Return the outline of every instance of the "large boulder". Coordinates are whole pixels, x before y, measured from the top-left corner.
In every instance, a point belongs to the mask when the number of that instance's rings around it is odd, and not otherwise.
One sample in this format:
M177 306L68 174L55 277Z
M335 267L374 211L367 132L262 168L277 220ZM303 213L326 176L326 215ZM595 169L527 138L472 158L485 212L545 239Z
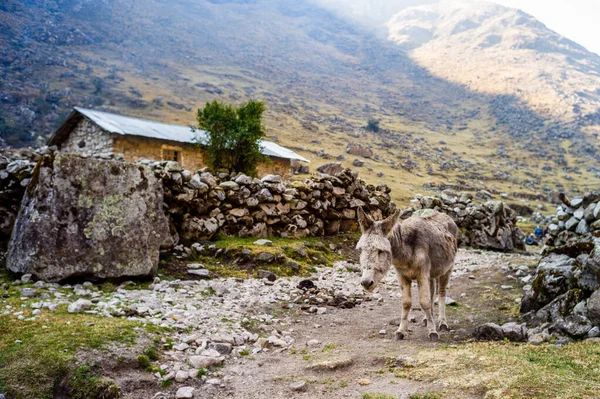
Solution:
M341 163L337 162L331 162L322 165L317 168L317 171L321 173L327 174L332 176L336 175L342 171L343 169Z
M373 151L370 147L361 145L362 144L354 143L350 143L347 145L346 152L349 154L366 158L372 158L374 154L373 155Z
M521 312L526 313L532 310L536 310L551 302L555 298L567 292L571 288L573 273L574 275L576 259L563 254L555 254L553 253L541 260L537 268L536 276L532 283L532 290L526 292L521 303Z
M11 238L7 260L8 269L16 273L31 273L37 278L45 281L56 282L72 278L98 279L149 276L156 274L161 243L170 238L167 218L162 211L163 191L161 183L147 167L135 164L80 157L72 155L60 155L43 157L34 170L31 182L27 188Z

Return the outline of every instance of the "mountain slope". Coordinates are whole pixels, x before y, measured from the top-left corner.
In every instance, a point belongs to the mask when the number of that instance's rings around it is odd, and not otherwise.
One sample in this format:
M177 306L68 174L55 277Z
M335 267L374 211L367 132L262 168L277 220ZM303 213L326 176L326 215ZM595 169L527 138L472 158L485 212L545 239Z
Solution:
M436 75L467 86L480 92L498 95L511 94L526 102L532 110L542 116L563 122L566 128L582 128L591 134L600 132L598 125L600 121L600 56L590 52L581 46L555 33L531 16L519 10L504 7L491 3L467 1L446 1L439 4L410 8L395 15L387 24L390 39L402 48L410 51L412 57Z
M394 43L379 38L355 24L305 0L292 2L281 0L26 0L5 0L0 6L0 135L11 145L21 145L45 139L75 104L174 123L194 124L196 108L213 99L237 103L251 98L265 100L269 109L265 121L268 135L319 164L338 159L350 167L357 156L345 153L349 141L371 146L374 152L360 172L373 182L382 181L392 185L396 200L405 200L425 187L445 185L465 189L514 193L514 198L548 197L556 189L574 190L600 182L599 176L578 161L590 163L596 159L595 147L580 126L559 121L528 106L525 99L510 95L473 91L464 86L433 75ZM381 119L383 130L374 135L362 129L368 117ZM543 138L543 145L522 145Z

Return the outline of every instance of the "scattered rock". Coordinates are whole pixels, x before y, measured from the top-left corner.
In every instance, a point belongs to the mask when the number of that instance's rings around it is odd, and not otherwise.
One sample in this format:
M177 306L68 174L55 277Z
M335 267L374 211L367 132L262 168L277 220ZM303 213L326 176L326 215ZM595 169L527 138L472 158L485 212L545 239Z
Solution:
M92 302L88 300L84 299L78 299L78 300L72 303L68 306L68 312L71 313L81 313L86 310L90 309L92 306Z
M306 390L307 389L307 385L306 381L298 381L291 383L289 386L292 391L294 391L301 392Z
M266 270L258 270L257 272L258 278L262 279L266 279L273 282L274 281L278 278L277 277L273 272Z
M192 387L182 387L177 390L176 394L176 398L179 399L186 399L193 398L195 389Z
M353 364L353 358L348 357L341 358L323 361L309 365L307 368L313 370L317 371L332 370L336 370L340 369L345 368Z
M270 240L265 239L261 239L259 240L258 240L253 243L254 245L265 246L270 246L274 243Z

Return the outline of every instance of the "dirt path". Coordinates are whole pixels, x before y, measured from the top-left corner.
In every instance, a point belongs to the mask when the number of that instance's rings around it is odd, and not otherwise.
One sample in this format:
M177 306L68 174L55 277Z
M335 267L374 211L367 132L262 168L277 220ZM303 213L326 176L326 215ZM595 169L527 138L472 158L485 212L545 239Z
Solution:
M385 393L406 399L410 394L436 391L435 382L427 383L406 379L402 369L412 366L415 361L410 357L420 351L469 339L474 325L489 321L509 321L514 313L517 298L521 295L521 287L506 275L527 260L520 256L461 250L457 261L456 274L449 287L449 296L457 300L458 306L448 308L448 317L452 331L442 334L439 343L428 342L426 329L415 322L411 324L412 333L408 340L393 341L393 333L397 327L389 323L400 316L399 286L392 278L379 292L381 299L365 303L352 309L329 308L326 314L289 313L281 317L279 324L273 327L282 332L288 332L296 340L290 347L283 350L273 350L229 361L221 371L222 385L206 385L198 391L197 398L359 398L365 393ZM305 380L306 384L302 391L294 391L289 384ZM420 311L413 309L411 316L421 319ZM501 287L512 283L514 288ZM334 369L326 369L328 364Z

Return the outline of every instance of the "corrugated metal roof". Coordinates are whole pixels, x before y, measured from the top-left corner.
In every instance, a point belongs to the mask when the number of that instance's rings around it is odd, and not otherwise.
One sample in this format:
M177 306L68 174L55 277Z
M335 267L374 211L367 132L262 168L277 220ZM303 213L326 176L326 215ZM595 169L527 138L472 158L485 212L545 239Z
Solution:
M191 127L163 123L99 111L75 107L75 110L91 120L105 130L111 133L125 135L132 135L188 143L195 143L204 141L207 137L205 131L199 130L193 131ZM270 141L261 140L260 145L264 155L308 162L310 161L289 149Z

